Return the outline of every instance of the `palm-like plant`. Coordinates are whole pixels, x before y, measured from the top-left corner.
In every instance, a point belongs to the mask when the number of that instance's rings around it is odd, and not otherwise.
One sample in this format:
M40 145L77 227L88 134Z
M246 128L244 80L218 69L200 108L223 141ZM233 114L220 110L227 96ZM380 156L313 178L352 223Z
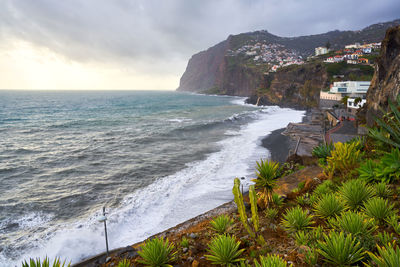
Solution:
M314 196L320 197L324 195L325 194L333 193L336 189L336 185L330 180L325 180L324 182L316 187L313 193Z
M282 224L282 225L286 231L294 233L294 232L307 229L311 227L312 221L313 216L308 214L307 211L302 211L301 207L297 206L286 211L286 214L283 215Z
M343 143L339 142L334 144L334 149L331 153L331 156L327 157L327 166L324 167L324 171L329 177L333 177L333 176L336 171L343 175L347 173L357 167L361 158L361 152L358 148L357 142L347 143Z
M208 250L207 250L210 254L204 256L209 260L210 260L212 264L217 264L225 266L231 266L240 261L244 259L238 257L243 253L244 249L239 250L240 241L236 241L235 236L224 235L220 235L213 238L208 246Z
M379 267L396 267L400 266L400 251L399 247L394 248L391 244L386 245L388 246L382 247L377 246L378 251L379 255L376 255L370 252L368 252L368 254L376 265ZM369 266L371 265L366 265Z
M375 197L366 201L364 211L368 216L377 220L377 221L382 223L385 219L386 219L393 213L393 209L394 205L388 203L388 200L379 197Z
M333 264L340 266L350 266L350 265L360 261L363 259L366 252L362 249L361 245L351 234L345 235L343 232L337 233L335 231L331 231L328 235L324 234L324 241L318 241L318 252L324 257L324 261L328 263Z
M400 105L400 94L397 97L397 106L390 101L389 102L390 112L386 113L382 118L378 118L375 120L380 128L369 129L369 136L386 144L392 147L396 148L400 148L400 113L399 109Z
M221 215L211 221L210 224L213 230L220 234L222 234L226 232L230 227L233 223L233 220L228 216L224 214L222 215Z
M276 186L277 178L279 174L279 163L271 160L267 160L263 161L261 158L260 162L256 162L257 166L256 167L256 173L257 179L254 179L255 185L257 189L262 189L262 191L258 193L260 198L266 205L270 201L273 190Z
M372 187L367 185L364 181L357 179L353 179L355 180L350 180L344 183L339 190L340 194L340 196L343 200L347 208L348 208L352 210L356 210L360 208L363 204L363 203L374 195L374 191Z
M175 247L173 243L170 243L168 239L160 238L155 238L148 241L142 246L142 250L137 252L141 258L139 262L144 264L148 266L170 266L169 263L176 261L176 257L177 251L173 252Z
M326 194L322 196L319 200L314 206L314 210L317 216L324 218L327 218L332 217L342 212L345 207L341 200L337 198L335 194L331 193L332 194Z
M267 208L264 212L265 216L270 220L274 220L277 216L278 214L278 210L274 208Z
M50 262L49 258L45 257L45 258L42 262L40 258L34 259L29 259L29 264L26 260L22 263L22 267L51 267L49 266L56 267L68 267L72 265L70 263L67 263L67 265L65 259L64 262L61 262L59 258L55 258L52 264L50 264Z
M388 245L388 244L393 242L394 244L396 243L396 239L393 233L389 233L385 231L384 232L380 232L375 236L377 240L380 244L384 246Z
M255 267L284 267L291 266L293 265L288 265L288 263L279 256L277 255L272 255L270 254L266 256L260 256L260 262L259 262L256 260L254 261Z
M271 199L273 204L277 207L278 207L278 208L282 206L284 201L282 197L281 199L281 196L275 193L272 193L272 195Z

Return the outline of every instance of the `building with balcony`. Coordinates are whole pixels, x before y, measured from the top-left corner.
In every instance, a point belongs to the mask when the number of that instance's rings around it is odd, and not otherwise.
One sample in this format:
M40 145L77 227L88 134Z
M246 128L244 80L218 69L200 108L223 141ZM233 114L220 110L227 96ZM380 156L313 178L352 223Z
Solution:
M334 82L330 89L331 94L332 93L339 93L343 96L347 96L346 95L354 97L360 97L365 98L365 94L366 94L370 85L370 81L342 81L340 82Z

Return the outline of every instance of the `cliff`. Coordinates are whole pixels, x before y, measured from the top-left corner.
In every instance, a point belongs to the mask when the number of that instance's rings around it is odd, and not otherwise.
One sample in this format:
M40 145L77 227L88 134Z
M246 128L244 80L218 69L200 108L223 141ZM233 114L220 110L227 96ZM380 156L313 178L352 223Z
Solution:
M393 103L400 92L400 25L387 30L386 35L382 43L380 55L377 61L374 75L369 89L367 93L367 103L365 107L366 113L366 120L368 125L372 126L374 122L374 117L381 115L381 110L387 111L388 107L388 102L389 98Z
M271 66L280 62L290 61L296 64L302 64L307 56L312 55L315 47L324 46L329 42L332 48L337 49L342 48L346 45L357 42L380 42L384 36L386 29L391 26L400 24L400 19L391 22L375 24L359 31L333 31L322 34L296 37L280 37L265 31L260 31L231 35L224 41L206 50L192 56L183 75L180 80L178 91L186 91L199 93L244 96L251 97L250 102L256 102L261 93L263 102L293 107L315 107L319 90L327 86L327 68L322 64L313 63L279 69L276 73L270 73Z

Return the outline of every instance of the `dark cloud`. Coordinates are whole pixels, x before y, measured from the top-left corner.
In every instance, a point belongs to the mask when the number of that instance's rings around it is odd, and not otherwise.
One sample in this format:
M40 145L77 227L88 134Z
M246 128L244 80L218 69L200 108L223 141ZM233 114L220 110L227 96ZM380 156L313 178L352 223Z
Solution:
M72 60L87 62L115 63L127 68L151 72L180 75L188 59L192 54L211 46L223 40L230 34L263 29L282 36L294 36L320 33L336 29L344 30L361 28L377 22L383 22L398 18L400 13L400 0L354 0L327 0L323 1L309 0L271 0L267 1L255 0L198 0L70 0L66 1L48 0L3 0L0 12L0 38L2 42L12 39L21 39L50 49Z

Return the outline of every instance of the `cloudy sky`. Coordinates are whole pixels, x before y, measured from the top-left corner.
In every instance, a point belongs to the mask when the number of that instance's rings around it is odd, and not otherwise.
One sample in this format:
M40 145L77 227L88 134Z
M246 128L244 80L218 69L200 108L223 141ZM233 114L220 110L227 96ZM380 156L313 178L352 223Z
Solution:
M358 30L371 24L400 18L400 0L226 0L39 0L0 0L0 89L175 89L191 55L207 48L225 39L230 34L265 29L274 34L282 36L296 36L320 33L336 29L343 30Z

